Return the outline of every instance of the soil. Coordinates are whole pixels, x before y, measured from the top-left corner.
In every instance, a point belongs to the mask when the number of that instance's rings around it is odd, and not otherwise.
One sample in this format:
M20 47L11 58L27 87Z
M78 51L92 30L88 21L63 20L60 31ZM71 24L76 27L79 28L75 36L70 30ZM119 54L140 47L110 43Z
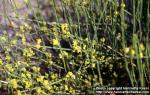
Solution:
M14 19L11 17L15 17L17 13L17 16L18 14L20 18L25 18L26 15L31 13L33 9L37 7L37 3L35 2L38 0L30 0L31 2L31 4L32 8L29 8L28 5L25 4L24 0L0 0L0 24L4 24L8 23L8 21L7 23L8 19L6 16L10 17L9 18L10 19Z

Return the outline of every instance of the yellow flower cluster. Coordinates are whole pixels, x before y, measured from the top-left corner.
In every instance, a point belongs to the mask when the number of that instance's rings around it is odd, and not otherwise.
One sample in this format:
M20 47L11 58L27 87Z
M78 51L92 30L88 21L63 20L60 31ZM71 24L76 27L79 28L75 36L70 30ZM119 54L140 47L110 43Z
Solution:
M135 55L135 50L132 48L127 47L125 48L124 49L124 53L131 56L132 57L136 56Z
M56 72L54 75L53 73L50 77L52 80L56 80L58 78L58 74Z
M36 91L38 95L42 94L43 91L42 90L39 86L38 88L37 86Z
M81 46L79 46L78 40L74 40L73 43L73 51L79 53L81 53L82 49Z
M25 48L23 51L23 55L27 57L32 57L34 55L34 51L30 48Z
M30 25L26 23L22 23L24 24L20 26L20 31L24 33L25 31L30 32L32 28L30 27L32 26L28 26Z
M13 73L15 68L13 68L12 64L6 64L5 67L7 71L12 73L12 71Z
M15 79L13 79L9 82L11 83L13 88L16 89L17 89L18 85L17 80Z
M66 51L62 51L59 55L60 58L62 59L66 57L67 59L69 55L68 54Z
M70 71L66 74L66 78L68 78L75 79L75 75L71 72Z
M41 39L37 39L37 44L36 42L35 48L39 49L41 46L41 45L42 40Z
M38 82L43 82L44 78L44 76L40 76L36 79L37 81Z
M121 5L122 8L125 8L125 4L124 1Z
M68 85L64 85L65 92L66 91L68 91L69 90Z
M32 83L29 79L28 81L25 81L25 89L29 89L32 85Z
M75 90L71 87L65 84L64 86L64 90L70 93L71 94L75 94Z
M53 39L52 42L54 46L59 46L60 44L58 39L56 38L57 39Z
M10 43L11 45L12 46L17 44L17 39L13 39L13 41L12 39Z
M32 69L34 72L39 72L40 70L40 68L35 66L33 66Z
M22 95L20 90L18 90L14 92L14 95Z
M125 47L124 50L123 48L124 54L129 55L132 57L134 57L136 53L135 49L134 49L131 47ZM139 46L139 57L141 58L145 57L143 55L143 50L144 52L145 48L142 42Z
M69 35L70 34L69 29L69 25L66 23L62 24L61 23L61 27L62 33Z
M90 4L90 0L81 0L80 3L81 6L86 6Z
M77 0L63 0L63 3L67 5L71 5L75 4L75 1Z

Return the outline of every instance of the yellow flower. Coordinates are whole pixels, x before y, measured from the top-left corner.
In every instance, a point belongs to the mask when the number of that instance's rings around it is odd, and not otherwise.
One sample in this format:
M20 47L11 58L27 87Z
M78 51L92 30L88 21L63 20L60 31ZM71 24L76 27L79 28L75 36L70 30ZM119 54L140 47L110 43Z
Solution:
M63 51L64 56L68 57L68 53L65 51Z
M14 72L14 69L11 64L6 64L5 66L8 72Z
M78 45L78 41L76 40L73 41L73 46L77 46Z
M82 48L78 45L78 43L79 45L78 40L74 40L73 43L73 48L74 52L80 53L82 50Z
M68 85L65 85L64 88L67 92L69 90Z
M104 43L105 42L105 38L104 37L99 40Z
M47 34L48 28L46 26L42 26L40 29L41 31Z
M55 37L58 37L59 33L58 35L58 31L56 31L53 33Z
M75 78L75 76L72 72L68 72L66 76L68 78L76 79Z
M142 52L140 52L140 58L143 58L144 57Z
M26 38L24 37L22 37L22 40L21 40L24 45L26 42Z
M31 48L27 48L23 50L23 55L27 57L32 57L34 54L33 50Z
M18 86L17 81L16 79L12 79L11 82L13 88L16 89L17 89Z
M68 35L70 35L69 28L68 24L66 22L65 24L61 24L61 29L63 34Z
M96 64L94 63L92 63L91 66L93 68L95 68Z
M75 90L71 87L70 86L69 92L70 94L75 95L76 94Z
M63 23L62 25L61 23L61 29L63 30L67 30L68 26L68 24L67 23Z
M49 85L49 81L48 80L44 80L43 83L44 87L45 86Z
M50 91L54 88L53 87L48 85L44 87L49 91Z
M22 78L26 78L26 75L23 73L21 73L21 76Z
M6 55L5 59L8 61L12 60L10 59L12 58L8 55Z
M134 49L130 49L130 56L133 57L134 57L135 53L135 50Z
M117 11L115 11L115 16L118 16L119 14L119 12Z
M31 75L32 74L28 73L26 74L27 78L31 79Z
M47 51L45 54L48 59L51 59L52 58L52 54L51 53L47 53Z
M37 44L41 44L42 40L41 39L37 39Z
M17 40L15 39L13 40L11 40L11 45L15 45L17 42Z
M121 5L122 8L125 8L125 4L123 2Z
M87 46L86 45L85 43L83 46L84 51L85 50Z
M31 27L26 23L22 24L27 28Z
M124 47L124 53L127 54L129 53L130 48L126 47L125 49Z
M74 50L78 53L80 53L82 50L80 46L76 46L75 48L74 46Z
M14 95L22 95L20 90L16 90L18 91L15 91Z
M53 39L52 41L54 46L58 46L59 44L59 43L58 39Z
M43 82L44 76L40 76L36 79L37 81L38 82Z
M75 0L62 0L64 4L69 5L70 5L74 4Z
M52 81L53 80L57 79L58 75L56 74L52 74L51 77Z
M64 56L62 56L64 55L60 53L59 56L59 58L63 59Z
M8 39L4 36L0 36L0 41L3 42L7 42Z
M23 32L25 32L24 26L22 24L20 27L20 31Z
M22 69L21 67L21 71L24 71L25 73L26 69L24 66Z
M65 57L67 58L68 57L68 53L66 51L62 51L59 55L59 56L61 59Z
M96 54L92 54L94 55L91 55L91 59L94 60L96 60Z
M3 63L2 59L0 57L0 65L4 64Z
M27 5L29 2L29 0L24 0L24 1Z
M36 43L35 48L39 49L41 47L40 43L41 45L42 40L41 39L37 39L37 45Z
M40 94L42 93L42 89L39 87L37 87L36 90L37 93Z
M32 86L32 82L30 81L25 81L25 89L27 89L31 87Z
M139 46L140 50L143 51L145 50L145 48L142 42Z
M83 1L81 5L84 6L88 5L88 2L84 1Z
M32 69L34 72L39 72L40 70L40 68L35 66L33 66Z
M86 60L85 62L85 66L86 65L90 64L89 60Z

